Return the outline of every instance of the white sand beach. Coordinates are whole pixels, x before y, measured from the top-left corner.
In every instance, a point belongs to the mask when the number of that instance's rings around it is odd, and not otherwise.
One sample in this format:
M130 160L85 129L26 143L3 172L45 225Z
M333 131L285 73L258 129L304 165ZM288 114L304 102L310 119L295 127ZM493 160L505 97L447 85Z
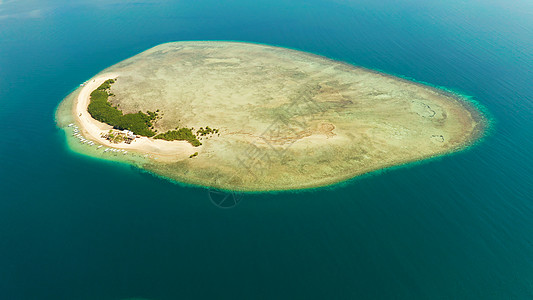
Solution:
M97 143L111 148L128 150L129 151L137 151L143 154L150 154L157 159L165 161L175 161L187 158L201 147L193 147L188 141L172 141L158 140L146 137L137 137L131 144L121 143L113 143L101 137L102 133L106 133L113 127L93 119L87 110L90 100L90 94L104 82L109 79L115 79L120 75L113 73L107 73L91 79L82 89L75 101L73 108L76 121L79 125L80 131L85 138Z

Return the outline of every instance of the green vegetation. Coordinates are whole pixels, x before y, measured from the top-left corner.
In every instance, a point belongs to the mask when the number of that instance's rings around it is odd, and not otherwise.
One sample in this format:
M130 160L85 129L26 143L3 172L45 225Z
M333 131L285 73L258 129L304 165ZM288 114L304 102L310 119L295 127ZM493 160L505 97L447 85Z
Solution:
M203 145L196 136L206 136L210 134L218 133L219 129L213 129L208 126L202 127L194 134L193 132L194 128L176 128L176 130L170 130L164 133L156 135L152 122L158 118L159 109L154 112L148 111L144 113L140 111L136 113L125 114L116 107L112 106L108 99L112 95L109 90L111 86L115 81L114 79L107 80L94 91L90 94L90 103L88 107L88 111L94 119L110 125L117 129L122 130L126 129L131 131L135 134L169 141L178 140L183 140L187 141L196 147ZM112 141L123 139L110 133L109 137ZM192 157L196 156L199 153L195 153Z
M156 119L158 113L148 111L147 114L140 111L136 113L126 114L124 115L122 111L117 108L112 106L108 99L110 95L109 90L110 86L116 81L112 79L107 80L94 91L90 94L90 103L88 107L88 111L94 119L110 125L117 129L123 130L126 129L131 131L137 135L151 137L155 135L155 132L150 128L153 128L152 121Z
M158 135L153 138L158 139L163 139L168 141L179 140L183 140L187 141L193 145L195 148L203 144L196 138L191 129L187 128L180 128L176 130L170 130L164 133Z
M198 155L198 152L195 152L195 153L189 156L189 158L192 158Z
M219 133L219 129L213 129L208 126L204 127L206 128L200 127L200 129L196 132L201 136L205 136L209 134Z

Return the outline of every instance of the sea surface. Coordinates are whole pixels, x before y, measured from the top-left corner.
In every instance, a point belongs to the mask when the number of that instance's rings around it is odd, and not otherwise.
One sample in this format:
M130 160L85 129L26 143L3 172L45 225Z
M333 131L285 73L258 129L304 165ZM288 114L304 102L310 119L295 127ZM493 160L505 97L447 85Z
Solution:
M0 13L0 299L241 299L533 299L533 2L496 0L478 1L377 0L341 1L266 0L131 1L1 0ZM55 125L54 114L58 103L75 88L101 70L160 43L184 40L232 40L277 45L323 55L331 58L441 86L469 96L485 107L493 125L484 139L466 151L433 160L378 172L326 189L268 194L220 194L203 188L178 185L125 164L86 157L69 149L64 133Z

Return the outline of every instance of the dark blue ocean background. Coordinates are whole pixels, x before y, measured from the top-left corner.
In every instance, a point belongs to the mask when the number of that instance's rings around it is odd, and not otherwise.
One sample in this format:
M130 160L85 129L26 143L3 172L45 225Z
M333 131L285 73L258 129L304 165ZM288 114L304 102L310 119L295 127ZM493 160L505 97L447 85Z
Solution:
M0 299L122 299L136 297L156 300L169 299L533 299L533 3L529 0L506 1L348 0L266 0L130 1L2 0L0 10ZM74 153L66 145L64 133L55 126L54 115L58 103L77 86L101 70L159 43L182 40L235 40L272 44L320 54L328 57L449 88L473 97L491 113L492 130L482 142L467 151L430 161L373 174L330 189L288 193L244 195L235 207L222 209L213 204L206 189L176 185L124 164L99 160Z

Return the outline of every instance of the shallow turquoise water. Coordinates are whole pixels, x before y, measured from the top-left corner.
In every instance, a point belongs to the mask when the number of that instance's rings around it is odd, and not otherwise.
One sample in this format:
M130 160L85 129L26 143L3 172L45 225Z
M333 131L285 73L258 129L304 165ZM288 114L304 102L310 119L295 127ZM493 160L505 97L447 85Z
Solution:
M187 3L160 1L49 1L47 5L28 1L0 1L0 180L0 299L121 299L135 296L150 299L204 298L375 299L529 299L533 297L533 138L533 75L533 6L528 0L509 3L499 0L482 3L409 1L202 1ZM445 87L470 95L488 109L494 119L493 133L473 149L418 165L390 170L329 189L306 192L241 196L235 207L223 210L213 204L206 189L178 186L122 164L92 159L71 152L53 119L56 106L72 89L104 68L155 45L169 41L206 39L251 41L295 48ZM94 180L97 188L82 185L84 180Z

